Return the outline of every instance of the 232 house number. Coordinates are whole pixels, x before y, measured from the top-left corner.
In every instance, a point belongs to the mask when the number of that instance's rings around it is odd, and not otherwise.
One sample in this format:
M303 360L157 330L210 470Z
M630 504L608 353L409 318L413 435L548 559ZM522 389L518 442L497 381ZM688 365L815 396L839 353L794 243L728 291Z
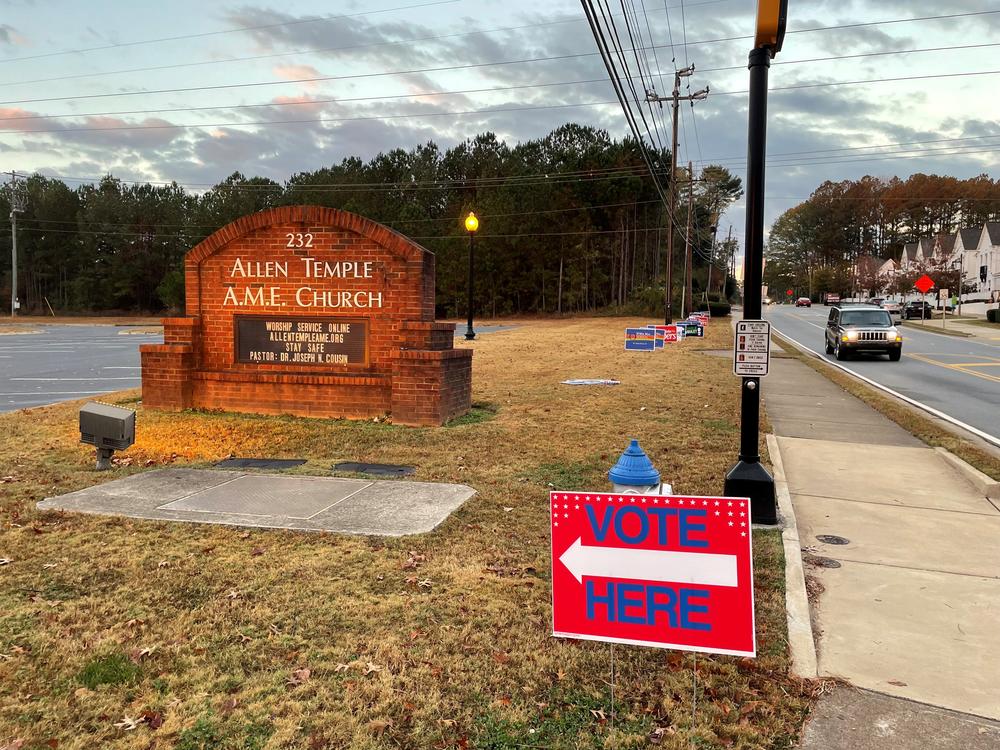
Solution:
M313 235L310 233L287 233L286 236L288 240L286 247L293 248L309 248L313 247Z

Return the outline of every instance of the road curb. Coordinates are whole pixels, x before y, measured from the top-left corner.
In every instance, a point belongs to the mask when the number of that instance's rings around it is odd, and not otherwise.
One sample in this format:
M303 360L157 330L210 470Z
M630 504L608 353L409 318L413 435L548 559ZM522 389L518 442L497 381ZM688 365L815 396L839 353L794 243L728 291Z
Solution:
M941 447L934 447L936 451L979 491L981 491L989 500L1000 500L1000 483L985 474L958 457Z
M772 467L779 510L784 523L782 539L785 562L785 583L787 630L792 673L802 678L816 678L818 674L817 656L811 621L810 608L805 583L800 541L793 507L784 471L776 435L766 434L766 440Z

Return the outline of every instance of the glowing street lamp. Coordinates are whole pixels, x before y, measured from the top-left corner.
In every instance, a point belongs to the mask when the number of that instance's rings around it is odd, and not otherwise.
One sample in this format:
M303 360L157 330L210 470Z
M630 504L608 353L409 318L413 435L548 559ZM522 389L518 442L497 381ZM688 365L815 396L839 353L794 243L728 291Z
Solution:
M473 310L474 306L473 299L474 277L474 236L479 227L479 220L471 210L465 219L464 224L469 236L468 271L467 316L467 330L465 334L465 340L472 340L476 337L473 328Z

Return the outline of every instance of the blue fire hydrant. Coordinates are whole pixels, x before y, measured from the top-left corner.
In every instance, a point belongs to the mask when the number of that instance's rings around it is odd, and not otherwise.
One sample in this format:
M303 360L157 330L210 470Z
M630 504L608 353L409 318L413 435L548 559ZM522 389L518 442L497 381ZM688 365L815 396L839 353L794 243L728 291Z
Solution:
M613 492L624 494L646 494L659 495L672 493L672 488L670 484L662 483L660 474L639 444L637 440L632 439L629 445L612 468L608 471L608 478L613 483Z

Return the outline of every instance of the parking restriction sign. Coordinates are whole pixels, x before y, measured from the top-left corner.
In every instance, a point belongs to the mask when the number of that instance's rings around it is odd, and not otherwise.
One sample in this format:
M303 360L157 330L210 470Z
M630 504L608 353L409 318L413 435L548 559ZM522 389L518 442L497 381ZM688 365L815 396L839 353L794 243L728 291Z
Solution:
M734 375L746 377L762 377L768 375L770 353L770 323L762 320L742 320L737 323L734 345Z

